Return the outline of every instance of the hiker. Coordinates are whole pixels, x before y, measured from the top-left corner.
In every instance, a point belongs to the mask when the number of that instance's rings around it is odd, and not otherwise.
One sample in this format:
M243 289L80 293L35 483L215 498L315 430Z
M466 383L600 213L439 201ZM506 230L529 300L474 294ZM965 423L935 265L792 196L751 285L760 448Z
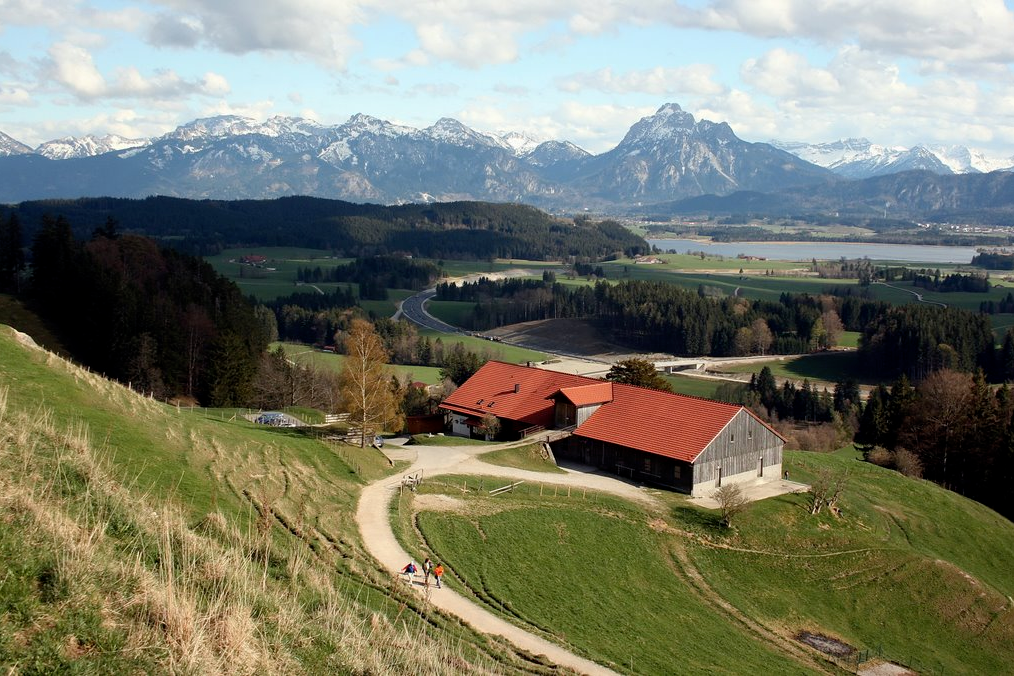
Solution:
M428 588L429 582L429 578L432 572L433 566L432 562L429 558L425 558L423 566L424 572L424 583Z
M441 578L444 572L443 564L437 564L433 571L436 582L436 586L438 589L441 588Z
M401 571L401 573L406 575L406 577L410 584L415 573L416 573L417 569L414 562L410 561Z

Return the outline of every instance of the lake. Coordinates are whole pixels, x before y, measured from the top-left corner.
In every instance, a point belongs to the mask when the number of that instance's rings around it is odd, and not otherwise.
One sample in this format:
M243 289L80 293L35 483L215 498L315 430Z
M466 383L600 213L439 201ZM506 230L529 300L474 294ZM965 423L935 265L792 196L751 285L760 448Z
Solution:
M813 259L828 260L868 258L872 260L914 262L968 264L976 253L975 247L831 242L706 242L684 239L646 239L648 243L662 250L683 253L690 251L735 258L740 254L755 256L773 260L808 261Z

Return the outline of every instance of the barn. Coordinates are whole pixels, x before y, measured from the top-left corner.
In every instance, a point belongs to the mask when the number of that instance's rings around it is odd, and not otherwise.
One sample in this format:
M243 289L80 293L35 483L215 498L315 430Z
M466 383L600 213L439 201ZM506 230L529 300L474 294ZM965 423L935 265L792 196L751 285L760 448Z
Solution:
M585 463L634 480L701 496L724 484L780 479L784 439L744 406L490 360L440 405L447 414L451 433L463 436L480 436L489 415L497 418L500 438L517 439L556 429L553 445L555 456Z

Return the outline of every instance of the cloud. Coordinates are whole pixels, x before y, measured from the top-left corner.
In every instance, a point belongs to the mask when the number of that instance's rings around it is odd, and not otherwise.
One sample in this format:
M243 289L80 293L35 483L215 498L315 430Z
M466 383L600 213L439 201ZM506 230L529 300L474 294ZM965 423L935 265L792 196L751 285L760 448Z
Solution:
M1010 62L1014 57L1014 15L1001 0L965 0L957 4L951 0L826 0L816 3L811 0L714 0L703 7L678 12L674 24L742 33L763 38L784 38L803 39L825 44L855 43L863 49L888 54L949 61Z
M51 78L64 86L80 98L94 98L102 95L106 90L106 82L96 67L90 53L82 47L64 42L59 42L52 45L48 52L51 64Z
M198 80L186 81L172 70L160 70L146 77L136 67L122 67L115 70L109 80L97 68L91 54L82 47L64 41L51 46L48 53L48 77L71 92L79 99L88 100L115 98L149 99L162 100L180 98L195 94L210 96L221 96L229 93L230 87L226 78L210 71Z
M200 0L163 0L159 3L166 8L151 21L147 35L149 41L155 46L188 47L203 45L231 54L243 54L253 52L283 52L308 58L326 67L339 70L345 67L349 53L359 46L349 28L363 22L361 4L353 0L334 2L327 0L277 0L251 3L244 0L227 0L211 3Z
M609 67L592 72L574 74L556 79L557 87L563 91L573 93L589 89L609 93L641 93L659 96L702 96L718 94L726 88L711 80L716 68L706 64L694 64L689 66L669 68L659 66L651 69L616 73Z
M22 87L0 84L0 107L5 106L25 106L31 104L32 100L30 93Z

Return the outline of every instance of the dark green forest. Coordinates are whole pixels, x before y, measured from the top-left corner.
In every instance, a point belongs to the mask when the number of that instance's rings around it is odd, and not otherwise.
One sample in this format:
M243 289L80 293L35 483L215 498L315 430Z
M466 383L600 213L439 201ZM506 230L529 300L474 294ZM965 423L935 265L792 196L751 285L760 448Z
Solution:
M68 220L45 218L31 245L32 262L29 298L38 314L56 329L74 358L96 371L160 398L180 394L214 406L245 405L251 398L255 368L271 337L274 318L269 312L258 312L233 283L219 276L210 265L199 259L158 245L152 239L116 232L112 226L97 229L87 241L76 240Z
M41 228L45 217L63 217L73 225L75 236L82 240L112 218L122 232L146 235L176 249L200 256L213 255L227 248L250 246L294 246L327 250L339 257L361 257L400 252L418 257L458 259L518 258L536 260L551 260L574 256L599 260L616 254L635 255L649 252L649 245L614 221L595 222L585 217L562 219L525 205L469 202L383 206L307 197L286 197L273 200L203 201L168 197L151 197L144 199L98 198L25 202L0 209L4 220L16 213L29 242Z

